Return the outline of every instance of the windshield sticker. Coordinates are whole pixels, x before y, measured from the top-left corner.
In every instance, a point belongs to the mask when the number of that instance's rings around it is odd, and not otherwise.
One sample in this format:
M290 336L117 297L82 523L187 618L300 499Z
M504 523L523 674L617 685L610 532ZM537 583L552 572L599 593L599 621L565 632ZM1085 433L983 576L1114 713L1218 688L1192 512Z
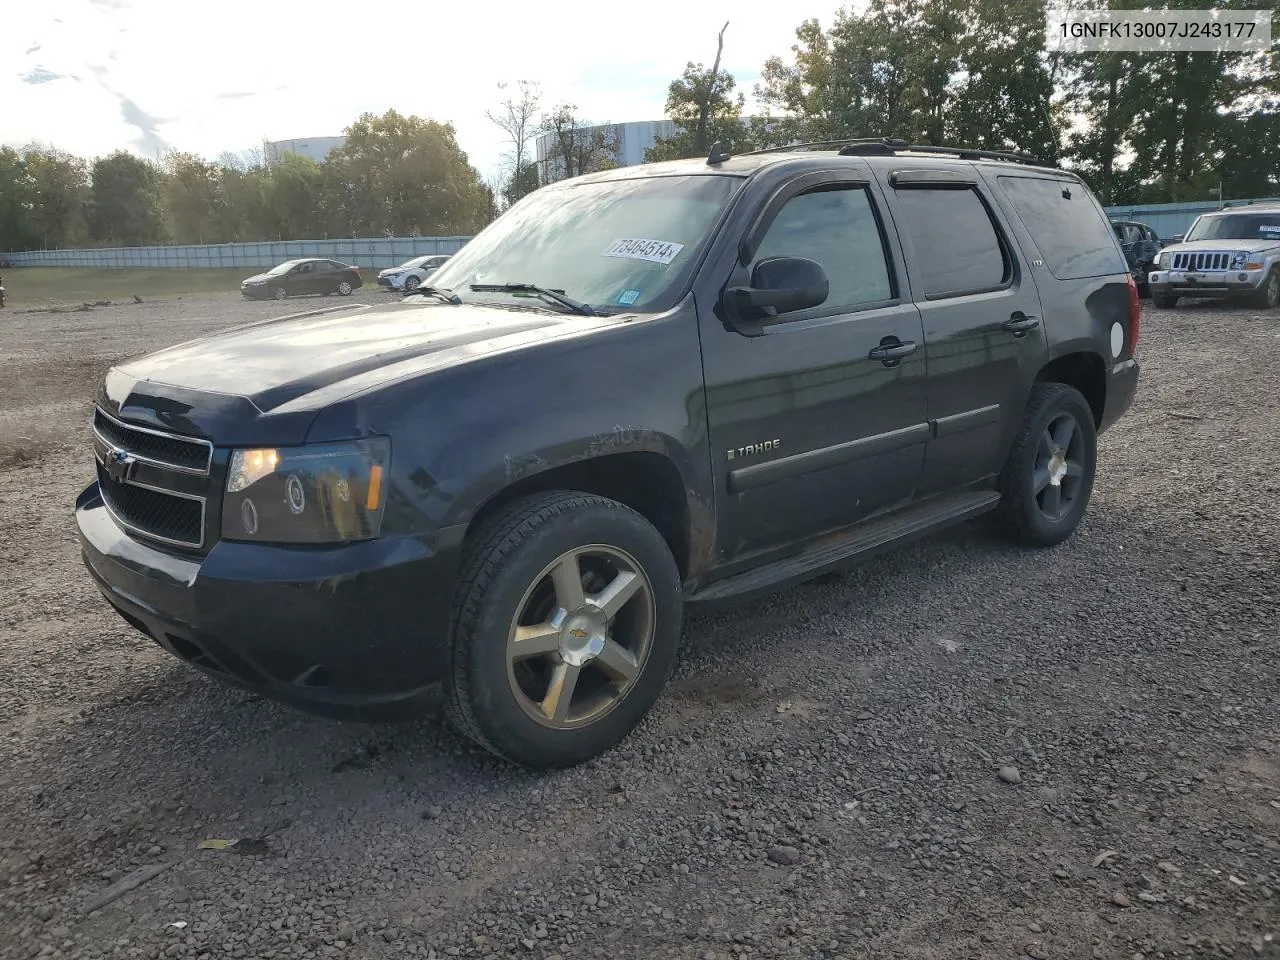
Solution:
M618 298L617 303L621 305L632 305L640 298L640 290L628 289L621 294Z
M603 253L603 256L647 261L666 265L671 263L683 248L683 244L663 241L640 239L620 239L612 242Z
M1259 227L1259 232L1275 232L1280 233L1280 226L1272 226L1264 225Z

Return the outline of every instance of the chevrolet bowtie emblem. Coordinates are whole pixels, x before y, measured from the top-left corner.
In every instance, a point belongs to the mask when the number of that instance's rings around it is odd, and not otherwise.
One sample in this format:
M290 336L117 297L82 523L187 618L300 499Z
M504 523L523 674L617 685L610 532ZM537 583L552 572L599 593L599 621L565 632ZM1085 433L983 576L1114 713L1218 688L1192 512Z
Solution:
M121 483L126 482L132 478L137 461L133 455L123 449L113 448L107 452L103 464L105 472L113 480Z
M580 628L572 628L569 632L572 637L576 639L583 639L588 636L587 631Z

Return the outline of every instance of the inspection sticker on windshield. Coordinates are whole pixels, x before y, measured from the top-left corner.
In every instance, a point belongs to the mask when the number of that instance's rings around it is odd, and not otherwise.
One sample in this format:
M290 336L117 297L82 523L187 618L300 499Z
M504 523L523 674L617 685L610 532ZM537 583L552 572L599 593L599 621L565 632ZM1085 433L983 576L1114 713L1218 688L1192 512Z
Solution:
M671 263L683 248L683 244L663 241L640 239L620 239L612 242L603 253L602 256L642 260L666 265Z

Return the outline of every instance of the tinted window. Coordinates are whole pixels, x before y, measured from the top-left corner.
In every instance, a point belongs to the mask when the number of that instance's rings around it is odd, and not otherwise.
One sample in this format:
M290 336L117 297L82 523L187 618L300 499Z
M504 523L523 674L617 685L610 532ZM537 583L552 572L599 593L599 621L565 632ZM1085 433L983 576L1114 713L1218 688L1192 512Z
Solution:
M1008 261L989 213L978 194L971 189L911 188L897 190L897 198L902 211L902 232L914 251L920 284L926 296L933 298L997 288L1005 283L1009 275Z
M1127 272L1127 266L1116 249L1106 219L1085 187L1075 182L1042 178L1001 176L999 182L1038 249L1051 273L1062 280L1110 275Z
M831 289L824 307L854 306L892 299L894 295L880 230L865 188L839 188L806 193L789 200L774 219L760 245L754 262L777 257L801 257L819 262L827 275Z
M565 291L571 297L612 310L625 307L628 311L668 309L687 287L687 280L722 211L743 182L738 178L721 175L631 177L624 168L616 173L625 179L554 184L532 192L510 208L432 274L432 284L454 291L466 301L522 302L537 309L558 310L523 294L469 290L470 284L534 283Z

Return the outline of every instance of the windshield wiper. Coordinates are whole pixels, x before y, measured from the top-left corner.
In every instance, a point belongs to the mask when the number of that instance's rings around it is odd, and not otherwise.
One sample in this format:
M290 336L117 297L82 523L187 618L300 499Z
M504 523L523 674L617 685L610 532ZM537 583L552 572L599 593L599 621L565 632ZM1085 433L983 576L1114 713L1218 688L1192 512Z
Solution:
M403 298L420 294L434 296L447 303L454 305L458 305L462 303L461 299L450 290L428 286L418 286L412 290L403 292Z
M532 284L524 283L507 283L503 284L470 284L470 290L477 292L525 292L532 293L569 308L575 312L587 316L597 316L598 314L591 305L574 299L565 295L564 291L547 288Z

